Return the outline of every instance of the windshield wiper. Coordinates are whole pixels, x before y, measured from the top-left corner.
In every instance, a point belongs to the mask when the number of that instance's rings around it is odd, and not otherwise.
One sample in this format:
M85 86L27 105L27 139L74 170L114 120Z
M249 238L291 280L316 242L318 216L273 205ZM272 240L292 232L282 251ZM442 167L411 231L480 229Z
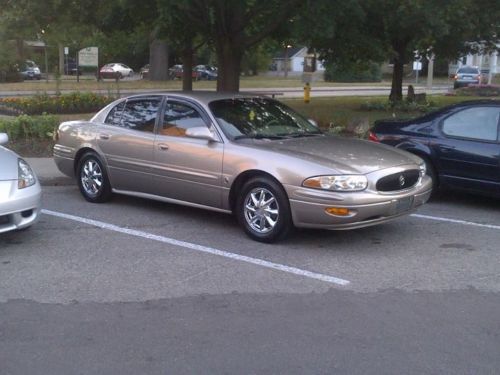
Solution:
M289 138L295 138L306 137L310 137L315 136L322 135L324 134L320 132L314 133L300 133L296 132L298 133L291 133L283 134L279 134L279 136Z
M246 139L281 139L285 138L284 136L280 135L265 135L261 134L249 135L242 134L234 137L233 140Z

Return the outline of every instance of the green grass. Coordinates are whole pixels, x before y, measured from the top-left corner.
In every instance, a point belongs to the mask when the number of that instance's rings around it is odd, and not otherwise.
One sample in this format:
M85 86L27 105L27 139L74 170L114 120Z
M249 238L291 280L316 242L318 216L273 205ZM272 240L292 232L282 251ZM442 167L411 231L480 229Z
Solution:
M282 101L302 114L307 117L316 120L321 128L340 127L346 127L350 122L365 119L371 124L376 120L390 117L399 118L407 118L422 115L422 112L416 111L412 112L388 110L374 110L368 111L361 108L363 103L377 103L382 104L387 103L387 96L371 96L369 97L341 97L319 98L313 98L310 103L304 103L302 99L283 99ZM433 107L440 107L464 101L479 99L486 99L478 97L465 97L437 95L428 96L428 100L433 103Z

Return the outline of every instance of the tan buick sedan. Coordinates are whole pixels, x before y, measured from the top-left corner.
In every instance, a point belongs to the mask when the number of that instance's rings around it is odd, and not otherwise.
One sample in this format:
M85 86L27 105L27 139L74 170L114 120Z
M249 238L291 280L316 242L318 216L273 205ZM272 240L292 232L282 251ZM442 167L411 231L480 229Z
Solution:
M247 234L257 241L270 242L284 238L294 226L338 230L358 228L382 223L409 213L428 200L432 185L421 159L404 151L366 141L336 137L322 133L314 124L281 103L265 97L207 92L181 93L177 92L133 96L117 100L104 108L89 121L64 122L59 126L58 141L54 148L55 163L64 174L76 177L81 193L90 202L106 202L114 192L234 214Z

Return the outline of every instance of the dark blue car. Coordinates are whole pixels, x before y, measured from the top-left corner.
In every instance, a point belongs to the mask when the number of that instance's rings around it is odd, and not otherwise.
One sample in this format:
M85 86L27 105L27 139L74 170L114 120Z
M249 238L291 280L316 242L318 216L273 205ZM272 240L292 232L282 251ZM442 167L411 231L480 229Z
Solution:
M426 162L427 172L433 180L435 189L440 188L450 188L463 190L486 195L500 197L500 100L485 100L465 102L449 106L415 119L407 120L377 120L370 132L370 140L383 143L406 150L421 157Z

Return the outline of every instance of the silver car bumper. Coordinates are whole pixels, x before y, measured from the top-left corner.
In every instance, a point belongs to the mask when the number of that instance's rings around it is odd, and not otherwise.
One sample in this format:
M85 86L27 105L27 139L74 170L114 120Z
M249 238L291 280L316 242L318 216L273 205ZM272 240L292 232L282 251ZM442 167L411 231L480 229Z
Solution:
M41 188L38 181L32 186L19 190L17 187L17 180L0 181L0 233L14 230L27 228L32 225L37 221L40 214L41 206Z
M298 227L305 227L335 230L345 230L366 227L386 222L410 213L427 201L431 195L432 181L426 176L420 184L409 190L395 194L382 194L377 192L369 191L346 193L339 193L286 186L287 193L290 199L290 204L294 225ZM332 207L348 209L349 213L345 215L336 215L327 213L326 209Z

